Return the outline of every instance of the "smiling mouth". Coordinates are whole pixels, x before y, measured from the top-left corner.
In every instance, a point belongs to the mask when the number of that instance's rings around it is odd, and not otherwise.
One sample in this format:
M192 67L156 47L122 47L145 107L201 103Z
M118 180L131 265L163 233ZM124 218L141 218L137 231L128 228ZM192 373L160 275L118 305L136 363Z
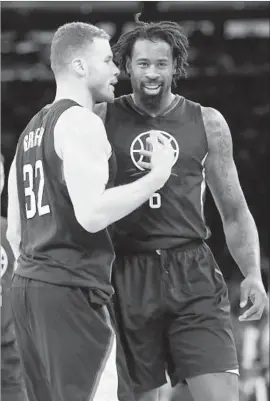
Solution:
M156 86L150 85L144 85L145 88L149 90L156 90L162 85L154 85Z

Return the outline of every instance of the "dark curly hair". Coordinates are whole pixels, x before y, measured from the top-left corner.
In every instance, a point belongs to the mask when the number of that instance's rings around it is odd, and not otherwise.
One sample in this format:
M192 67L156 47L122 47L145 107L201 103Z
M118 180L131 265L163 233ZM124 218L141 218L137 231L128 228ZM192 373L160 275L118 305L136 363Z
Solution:
M176 60L176 71L173 78L174 86L181 76L187 77L187 73L188 61L187 63L188 54L187 50L189 46L188 40L178 23L169 21L151 22L141 22L136 18L137 27L132 30L121 35L117 42L113 47L114 59L120 70L126 73L126 64L127 58L132 56L132 53L135 42L139 39L155 40L159 39L168 43L172 50L173 59Z

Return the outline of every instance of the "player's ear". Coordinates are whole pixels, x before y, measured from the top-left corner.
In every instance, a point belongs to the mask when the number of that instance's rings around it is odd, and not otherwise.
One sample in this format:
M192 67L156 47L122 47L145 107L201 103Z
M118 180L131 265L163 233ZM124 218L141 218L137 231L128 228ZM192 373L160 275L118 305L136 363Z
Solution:
M82 77L86 75L86 65L83 59L79 58L75 58L71 61L71 65L74 72L75 70L75 73Z
M128 56L126 60L126 64L125 68L126 66L126 71L128 75L130 75L131 69L131 60Z

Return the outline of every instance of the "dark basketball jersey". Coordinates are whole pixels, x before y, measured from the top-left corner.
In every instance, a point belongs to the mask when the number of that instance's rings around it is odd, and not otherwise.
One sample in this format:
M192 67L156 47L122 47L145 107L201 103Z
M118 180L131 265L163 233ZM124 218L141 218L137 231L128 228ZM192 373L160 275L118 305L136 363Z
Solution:
M116 185L127 184L139 178L146 173L137 163L140 158L139 150L147 147L146 140L150 130L159 130L170 140L175 152L175 163L173 167L171 176L166 184L145 203L138 209L115 224L115 231L114 240L116 248L125 251L147 250L174 247L195 239L207 239L210 233L204 218L205 179L204 166L208 151L207 140L200 105L178 96L162 115L154 117L145 114L133 102L131 95L126 95L116 99L114 104L108 104L105 125L109 140L115 152L117 161L117 168Z
M1 272L2 284L4 287L6 282L10 282L13 271L14 258L13 253L9 244L6 237L7 224L7 220L3 217L1 217Z
M2 400L26 401L26 396L24 393L24 385L22 379L20 358L16 343L11 304L10 293L11 284L14 267L14 256L6 237L7 223L5 218L1 217L1 392Z
M21 276L59 285L87 287L102 290L107 294L112 294L112 289L110 284L111 268L114 257L113 247L107 229L93 234L86 231L76 220L73 207L62 172L62 161L55 152L54 143L54 127L61 114L69 108L79 104L67 99L44 108L34 116L20 137L18 145L16 162L17 170L17 181L21 220L21 237L20 256L16 274ZM109 160L110 168L110 179L107 186L111 186L115 169L114 154ZM84 183L90 186L92 183Z
M14 266L14 256L6 237L7 223L5 218L1 217L1 283L3 295L3 302L1 310L1 328L4 330L9 323L12 317L12 313L10 304L9 299L9 291L11 286L11 282ZM9 336L14 334L12 333L8 333Z

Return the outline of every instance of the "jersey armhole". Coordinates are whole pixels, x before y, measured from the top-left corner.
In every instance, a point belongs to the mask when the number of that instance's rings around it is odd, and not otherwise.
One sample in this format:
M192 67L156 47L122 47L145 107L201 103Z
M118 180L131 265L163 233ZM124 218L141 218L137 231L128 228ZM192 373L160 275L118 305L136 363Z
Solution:
M200 125L205 138L207 151L206 154L207 156L209 151L209 146L208 139L204 122L203 117L203 111L202 108L204 107L200 105L202 104L198 104L199 112L198 118L198 122Z

